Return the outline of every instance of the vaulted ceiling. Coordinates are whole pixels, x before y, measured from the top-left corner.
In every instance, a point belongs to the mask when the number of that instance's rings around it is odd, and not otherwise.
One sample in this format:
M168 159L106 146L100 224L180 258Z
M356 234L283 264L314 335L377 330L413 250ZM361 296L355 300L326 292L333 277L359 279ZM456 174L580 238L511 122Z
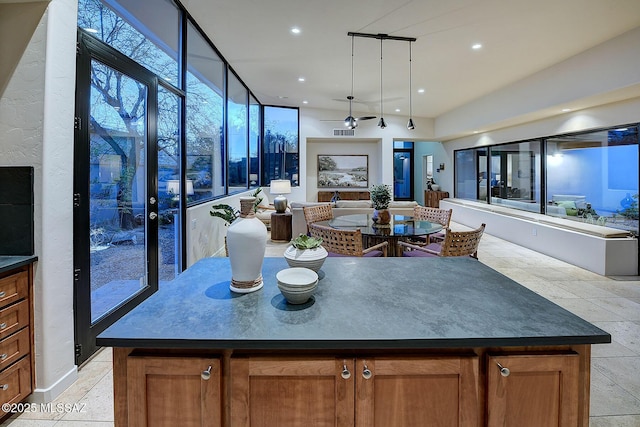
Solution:
M268 104L346 110L346 98L351 92L351 40L347 32L359 32L418 38L412 46L412 76L413 112L415 117L435 117L528 76L639 26L640 22L640 0L370 0L236 0L230 1L184 0L183 3L229 63L262 103ZM380 41L376 39L354 38L354 109L360 113L378 114L380 107ZM389 40L382 43L382 82L385 113L407 114L409 109L409 43ZM294 27L301 29L298 35L289 31ZM482 44L480 49L472 49L473 44Z

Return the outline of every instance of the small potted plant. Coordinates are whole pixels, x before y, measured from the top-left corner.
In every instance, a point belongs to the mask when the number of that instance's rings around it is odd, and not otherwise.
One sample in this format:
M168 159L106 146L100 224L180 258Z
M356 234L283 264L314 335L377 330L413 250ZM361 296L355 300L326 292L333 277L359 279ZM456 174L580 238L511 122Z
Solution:
M390 214L388 208L392 198L390 186L385 184L371 186L370 192L370 196L374 210L373 216L373 220L376 225L386 225L390 223Z
M301 267L308 268L316 272L318 271L324 262L328 254L325 248L321 246L322 239L309 236L304 234L301 234L291 241L291 245L285 250L284 255L285 258L290 267Z

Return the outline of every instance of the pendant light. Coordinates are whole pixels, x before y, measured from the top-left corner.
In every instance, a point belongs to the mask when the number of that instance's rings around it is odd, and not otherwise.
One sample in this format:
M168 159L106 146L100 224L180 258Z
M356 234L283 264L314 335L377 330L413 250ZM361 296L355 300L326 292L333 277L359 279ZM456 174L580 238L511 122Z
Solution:
M380 112L381 116L378 125L382 130L387 126L383 116L383 53L382 48L383 42L383 38L380 38Z
M412 118L412 43L410 40L409 45L409 91L410 95L409 99L410 105L410 115L409 119L407 123L407 129L412 130L416 129Z
M354 40L356 36L352 35L351 52L351 90L349 98L348 96L349 104L349 114L345 121L345 125L349 129L355 129L358 125L356 119L352 115L352 102L354 98L353 96L354 80Z

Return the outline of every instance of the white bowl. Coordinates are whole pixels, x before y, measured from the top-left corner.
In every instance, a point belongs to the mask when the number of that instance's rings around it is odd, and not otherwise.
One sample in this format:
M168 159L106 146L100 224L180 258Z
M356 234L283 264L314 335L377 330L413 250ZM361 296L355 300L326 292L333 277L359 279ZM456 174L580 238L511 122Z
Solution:
M309 287L318 281L318 276L316 272L308 268L296 267L289 268L279 271L276 275L278 283L288 288Z

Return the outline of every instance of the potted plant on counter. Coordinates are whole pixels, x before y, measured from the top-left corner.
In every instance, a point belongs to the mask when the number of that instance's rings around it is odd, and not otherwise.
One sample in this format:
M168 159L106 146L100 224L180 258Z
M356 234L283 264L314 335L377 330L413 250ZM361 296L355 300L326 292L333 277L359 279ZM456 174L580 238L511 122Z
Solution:
M392 198L391 193L390 186L385 184L371 186L370 195L374 210L372 218L376 226L383 225L389 225L391 217L388 208Z
M328 255L328 253L325 248L321 246L322 239L301 234L291 241L291 245L285 250L284 255L285 258L290 267L301 267L308 268L316 272L318 272Z

